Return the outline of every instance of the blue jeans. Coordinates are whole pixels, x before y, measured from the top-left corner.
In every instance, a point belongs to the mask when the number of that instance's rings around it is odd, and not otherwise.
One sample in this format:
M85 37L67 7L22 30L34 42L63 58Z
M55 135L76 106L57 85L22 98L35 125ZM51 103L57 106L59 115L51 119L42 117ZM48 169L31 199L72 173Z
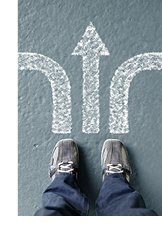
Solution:
M143 199L140 194L131 187L122 174L110 174L112 175L106 176L101 188L98 198L96 202L96 214L100 216L153 216L158 215L153 211L146 208ZM60 173L46 190L43 194L43 207L34 214L37 216L76 216L81 215L83 216L88 214L89 205L87 197L81 192L78 186L76 178L74 174Z

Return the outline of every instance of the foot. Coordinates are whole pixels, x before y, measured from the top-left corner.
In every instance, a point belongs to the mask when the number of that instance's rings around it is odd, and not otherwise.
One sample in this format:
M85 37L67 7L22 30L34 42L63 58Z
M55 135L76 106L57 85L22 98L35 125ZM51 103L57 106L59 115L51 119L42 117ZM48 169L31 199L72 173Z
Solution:
M122 142L118 140L111 139L107 139L104 143L102 148L101 157L101 161L103 176L103 181L105 177L106 176L116 173L122 173L128 181L130 180L131 168L128 159L128 154L126 149Z
M50 164L50 168L49 173L51 179L54 180L55 176L61 173L65 173L76 174L77 172L79 159L79 155L78 148L75 142L71 139L65 139L58 141L53 150L52 156Z

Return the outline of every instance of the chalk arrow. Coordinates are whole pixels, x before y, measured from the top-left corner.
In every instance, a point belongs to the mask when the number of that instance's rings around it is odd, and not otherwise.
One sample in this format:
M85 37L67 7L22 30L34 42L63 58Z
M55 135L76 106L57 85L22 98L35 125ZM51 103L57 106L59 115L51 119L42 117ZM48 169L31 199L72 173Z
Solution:
M69 79L66 74L63 68L56 62L50 58L45 56L41 54L25 52L24 53L20 52L19 55L18 60L19 70L33 70L42 72L48 79L50 81L51 85L53 101L53 111L52 132L55 133L70 133L71 131L71 127L72 123L71 118L71 87Z
M99 104L99 57L102 56L108 56L109 52L105 45L102 41L95 28L91 22L90 23L87 27L84 34L83 34L82 38L78 43L73 52L72 55L78 55L82 56L83 62L82 68L83 70L83 98L82 119L83 117L82 131L85 133L98 133L99 131L99 121L100 117Z
M137 55L129 59L120 65L112 78L110 88L110 110L109 125L110 133L115 134L124 134L129 132L128 111L128 102L130 85L135 76L139 73L143 71L160 70L162 70L162 52L148 52L150 53L145 53Z

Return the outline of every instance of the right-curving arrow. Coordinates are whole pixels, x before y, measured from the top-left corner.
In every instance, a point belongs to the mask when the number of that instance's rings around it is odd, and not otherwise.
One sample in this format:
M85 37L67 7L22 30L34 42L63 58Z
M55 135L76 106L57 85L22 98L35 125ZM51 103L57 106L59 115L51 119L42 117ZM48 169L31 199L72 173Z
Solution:
M99 131L99 121L100 117L99 104L99 60L100 56L108 56L109 52L104 43L103 43L96 30L92 23L90 21L90 23L86 29L84 34L81 39L78 43L72 54L73 55L78 55L82 56L83 60L83 100L82 119L83 117L82 131L85 133L98 133Z
M117 70L116 70L111 82L110 89L110 110L109 125L110 133L115 134L120 134L127 133L129 132L128 111L128 105L129 91L130 85L134 77L139 73L143 71L150 70L162 70L162 52L149 52L151 53L146 53L137 55L129 59L119 66Z

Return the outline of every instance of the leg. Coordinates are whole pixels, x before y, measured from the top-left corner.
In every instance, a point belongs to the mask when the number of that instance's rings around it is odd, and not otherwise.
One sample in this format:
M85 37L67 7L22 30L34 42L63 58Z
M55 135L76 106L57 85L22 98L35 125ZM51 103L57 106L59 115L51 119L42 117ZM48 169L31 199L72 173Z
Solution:
M88 203L87 199L84 194L82 194L78 186L75 175L74 174L64 173L60 173L60 175L56 176L51 185L47 188L43 194L43 208L42 208L35 213L36 216L70 216L83 215L87 215L89 206Z
M138 215L140 216L144 215L146 216L155 215L157 214L153 211L146 209L143 199L139 193L132 188L129 184L131 169L128 159L128 154L126 149L124 145L118 140L106 140L103 146L101 156L101 160L103 175L103 184L98 198L96 203L97 213L99 215L113 215L120 216L118 215L127 216L125 215L132 216Z
M99 196L97 200L96 206L98 215L107 216L105 215L116 216L152 216L157 215L154 211L147 209L146 210L145 204L141 195L130 186L128 182L125 178L123 174L117 173L115 173L105 177L103 184L101 188Z
M58 142L54 148L50 166L50 176L52 180L51 184L45 191L43 195L43 207L34 214L37 216L52 216L71 215L69 216L78 215L87 215L89 206L88 201L84 194L82 194L78 186L76 178L79 160L79 155L77 146L73 140L69 139L65 139Z

